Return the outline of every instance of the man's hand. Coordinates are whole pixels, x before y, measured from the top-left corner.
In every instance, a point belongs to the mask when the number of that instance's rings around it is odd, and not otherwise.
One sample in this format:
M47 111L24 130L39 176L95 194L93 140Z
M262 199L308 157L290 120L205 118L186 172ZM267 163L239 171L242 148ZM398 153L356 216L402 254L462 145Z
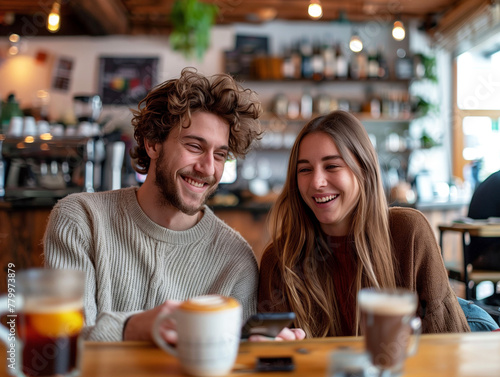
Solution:
M298 328L284 328L275 338L271 338L259 335L253 335L249 337L249 341L287 341L303 340L306 334L302 329Z
M127 322L123 331L123 340L128 341L134 340L135 341L153 341L152 334L151 334L154 321L159 314L164 312L171 313L180 305L180 301L168 300L163 304L155 308L141 312L130 317ZM177 340L177 334L173 323L165 323L161 328L160 332L167 342L176 344Z

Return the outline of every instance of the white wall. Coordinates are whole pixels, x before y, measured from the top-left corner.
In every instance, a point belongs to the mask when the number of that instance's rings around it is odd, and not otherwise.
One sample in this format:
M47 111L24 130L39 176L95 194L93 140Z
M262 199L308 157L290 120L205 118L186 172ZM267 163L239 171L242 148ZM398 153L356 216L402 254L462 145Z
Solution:
M196 67L200 72L210 75L221 71L223 66L222 51L233 48L234 40L234 34L233 27L226 26L213 28L211 45L202 63L196 60L188 61L181 55L172 51L169 47L168 38L155 36L64 37L31 37L24 41L23 51L18 56L0 58L0 96L3 100L9 93L14 92L19 101L22 108L33 106L36 95L36 91L41 89L50 91L49 119L53 120L73 118L73 107L72 98L74 93L98 93L98 65L100 56L146 56L159 58L159 83L178 75L183 67L190 66ZM55 61L57 56L64 56L72 58L74 62L69 91L58 91L51 88L51 79ZM115 109L107 107L104 111L123 115L118 116L125 118L129 116L129 112L122 107ZM48 54L47 61L38 64L35 59L37 53L42 51ZM5 51L7 47L6 38L0 42L0 49Z

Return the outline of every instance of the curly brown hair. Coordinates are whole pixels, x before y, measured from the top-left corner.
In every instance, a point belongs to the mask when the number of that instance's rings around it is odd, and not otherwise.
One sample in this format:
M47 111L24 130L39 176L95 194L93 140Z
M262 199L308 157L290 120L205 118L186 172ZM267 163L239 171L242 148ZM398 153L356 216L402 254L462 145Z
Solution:
M208 77L202 75L192 68L184 68L179 78L168 80L154 88L138 105L138 110L132 110L133 115L132 124L134 128L134 137L138 145L130 151L130 155L134 161L134 167L137 172L145 174L149 171L150 160L145 148L145 140L155 143L164 143L173 127L190 127L192 114L200 110L217 115L226 121L230 127L229 144L229 152L235 157L243 157L248 151L253 141L259 138L262 133L259 118L262 113L262 107L256 93L249 89L245 89L234 80L229 74L218 74Z

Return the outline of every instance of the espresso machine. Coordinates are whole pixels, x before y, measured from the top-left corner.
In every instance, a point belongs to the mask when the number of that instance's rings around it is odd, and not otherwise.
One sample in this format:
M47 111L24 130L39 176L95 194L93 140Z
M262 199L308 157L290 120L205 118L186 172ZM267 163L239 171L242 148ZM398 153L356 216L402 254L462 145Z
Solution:
M95 94L78 94L73 97L74 108L74 112L77 119L79 123L84 122L88 122L90 123L97 122L102 110L102 102L100 96Z
M78 192L94 192L100 188L100 179L96 181L96 172L100 170L105 158L105 150L104 141L97 137L53 137L48 140L33 138L28 140L24 137L7 137L0 142L1 153L0 186L0 196L7 200L11 200L27 198L61 198L71 193Z
M7 200L30 198L61 198L71 193L78 192L90 192L116 189L121 188L122 170L125 153L125 142L115 139L110 139L94 129L102 109L102 105L100 97L96 95L79 95L74 97L75 115L79 123L75 134L66 134L59 135L48 133L30 136L16 136L6 135L0 139L0 196Z

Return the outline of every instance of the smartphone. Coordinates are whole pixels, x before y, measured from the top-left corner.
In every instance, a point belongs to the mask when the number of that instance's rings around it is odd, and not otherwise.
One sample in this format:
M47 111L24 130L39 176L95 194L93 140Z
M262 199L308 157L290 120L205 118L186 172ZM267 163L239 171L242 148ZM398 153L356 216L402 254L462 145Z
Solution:
M241 337L243 339L247 339L252 335L260 335L272 338L277 336L283 328L290 326L295 319L295 312L284 312L282 313L257 313L249 318L242 328Z
M256 372L264 372L285 371L292 371L296 368L292 357L258 357L256 363Z

